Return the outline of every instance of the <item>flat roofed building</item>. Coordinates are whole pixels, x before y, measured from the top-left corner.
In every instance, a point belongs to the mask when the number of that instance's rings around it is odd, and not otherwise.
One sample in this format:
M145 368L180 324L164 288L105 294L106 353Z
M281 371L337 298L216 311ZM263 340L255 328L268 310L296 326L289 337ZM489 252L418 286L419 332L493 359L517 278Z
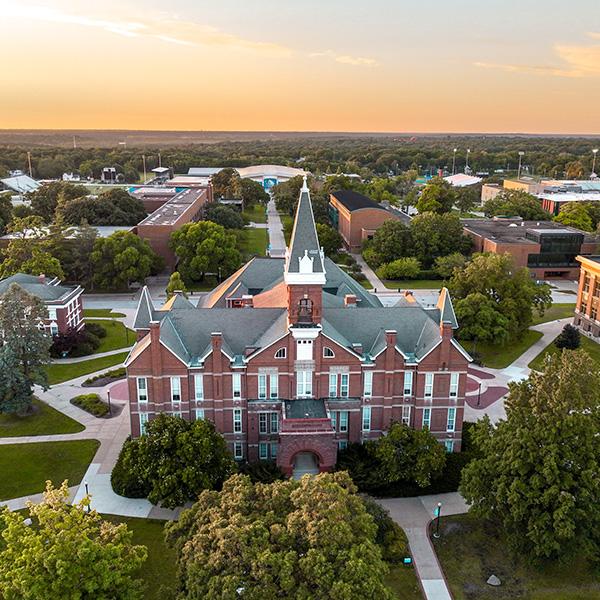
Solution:
M360 193L350 190L342 190L330 193L329 206L329 212L333 225L338 231L344 240L345 245L353 252L359 251L364 240L371 238L377 229L387 220L401 220L406 223L410 222L410 217L404 213L392 209L387 205L376 202Z
M564 278L573 280L579 277L579 264L575 258L580 254L594 254L597 250L599 241L598 236L551 221L524 221L519 218L496 218L492 219L461 219L465 234L470 236L474 243L474 252L510 253L513 257L517 267L528 267L536 279Z
M595 341L600 343L600 256L578 256L577 259L581 265L577 301L575 309L574 325L578 327L583 333Z

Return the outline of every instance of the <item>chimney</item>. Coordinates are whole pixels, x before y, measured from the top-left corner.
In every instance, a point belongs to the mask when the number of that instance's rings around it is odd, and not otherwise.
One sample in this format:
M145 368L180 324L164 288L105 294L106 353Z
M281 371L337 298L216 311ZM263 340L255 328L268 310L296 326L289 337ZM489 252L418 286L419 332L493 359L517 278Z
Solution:
M150 346L152 369L153 376L160 376L162 373L162 362L160 342L160 322L155 320L149 322L150 334Z
M409 290L405 290L403 293L404 298L409 302L411 303L415 303L416 301L416 299L414 297L413 292Z
M220 352L222 345L222 333L220 332L214 332L212 333L211 334L211 341L213 352L217 353Z
M346 294L344 297L344 305L347 307L356 307L357 303L357 299L356 295L352 294Z
M363 352L363 347L361 343L352 343L352 347L353 351L357 354L362 354Z
M39 283L44 284L46 283L46 277L44 273L40 273L38 277L38 279Z
M395 330L387 330L385 331L386 339L386 345L389 346L394 347L396 344L397 331Z
M251 295L243 295L242 298L242 307L245 308L252 308L253 306L253 296Z
M149 325L151 338L151 343L156 344L154 343L159 344L160 332L160 322L158 321L150 321Z

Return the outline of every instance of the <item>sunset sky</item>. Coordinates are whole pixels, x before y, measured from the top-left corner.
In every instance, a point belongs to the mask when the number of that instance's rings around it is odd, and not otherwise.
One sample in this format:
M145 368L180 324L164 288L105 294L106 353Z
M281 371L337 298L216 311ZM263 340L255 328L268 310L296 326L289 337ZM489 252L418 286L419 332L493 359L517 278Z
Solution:
M0 128L76 128L221 130L398 131L600 133L600 7L597 0L465 0L417 2L404 0L126 0L120 1L0 0L2 75L0 99Z

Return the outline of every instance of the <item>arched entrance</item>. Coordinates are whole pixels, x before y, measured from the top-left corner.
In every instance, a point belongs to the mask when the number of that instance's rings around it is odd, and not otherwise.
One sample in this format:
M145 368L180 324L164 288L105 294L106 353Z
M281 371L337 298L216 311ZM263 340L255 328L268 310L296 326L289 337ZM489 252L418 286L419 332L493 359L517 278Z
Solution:
M296 454L293 460L293 466L292 477L295 479L299 479L304 475L308 474L311 475L315 475L320 472L319 465L319 459L315 453L308 451L304 451Z

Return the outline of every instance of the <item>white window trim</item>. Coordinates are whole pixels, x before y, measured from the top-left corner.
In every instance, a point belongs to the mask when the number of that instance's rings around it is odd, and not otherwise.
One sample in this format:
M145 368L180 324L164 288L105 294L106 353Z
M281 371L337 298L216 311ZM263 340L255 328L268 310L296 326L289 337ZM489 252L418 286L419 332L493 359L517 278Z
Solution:
M406 405L402 407L402 413L401 422L406 425L410 426L411 409L411 405Z
M139 412L140 430L140 434L144 434L145 432L145 427L149 421L149 417L148 413L142 412L140 414Z
M449 397L454 398L458 396L459 378L459 372L452 372L450 375Z
M413 371L404 371L403 392L403 396L411 396L413 391L413 377L414 379Z
M258 374L258 399L267 399L267 374Z
M200 420L205 418L205 414L204 409L195 409L195 418L196 420Z
M204 400L204 387L203 374L194 374L194 382L195 400L200 401Z
M434 380L434 373L428 372L430 373L425 373L424 396L426 398L433 398Z
M270 415L270 430L272 434L279 433L279 414L276 412L271 412Z
M453 432L455 431L456 421L456 409L454 408L448 408L447 419L446 431L449 432Z
M323 358L335 358L335 352L330 347L326 346L324 346L323 349Z
M259 442L259 460L268 460L269 458L269 447L268 443L264 442ZM264 456L263 453L263 449L264 451Z
M239 460L243 459L244 455L243 450L243 446L241 442L234 442L234 459Z
M371 406L362 406L362 431L367 432L371 431Z
M426 427L430 430L431 418L431 409L429 408L425 408L423 409L422 420L422 428Z
M339 431L342 432L347 432L348 430L348 426L349 416L348 411L338 411L339 413Z
M232 394L233 398L241 398L241 390L242 384L241 379L241 373L232 373Z
M340 397L345 397L346 399L349 395L349 373L341 373L340 376Z
M271 399L278 398L279 392L278 393L279 383L279 377L278 373L273 373L269 375L269 396Z
M136 379L137 401L141 403L148 403L148 382L146 377L136 377ZM143 392L146 398L142 399L140 392L142 391L140 388L140 381L144 381L144 387Z
M372 397L373 385L373 371L364 371L363 384L363 397Z
M178 376L171 376L170 379L171 398L171 402L176 403L181 402L181 378ZM175 391L179 397L179 399L175 399Z
M259 415L259 434L267 434L269 430L269 424L268 426L269 420L268 413L264 412L260 412Z
M233 410L233 429L234 433L243 433L242 413L242 409L237 408Z
M285 359L287 354L285 346L277 350L274 356L275 359Z
M312 382L313 372L306 370L296 371L296 393L297 397L301 398L312 397Z
M338 378L337 377L337 373L331 373L330 371L328 379L328 394L331 399L337 397L337 389L338 391L337 382Z

